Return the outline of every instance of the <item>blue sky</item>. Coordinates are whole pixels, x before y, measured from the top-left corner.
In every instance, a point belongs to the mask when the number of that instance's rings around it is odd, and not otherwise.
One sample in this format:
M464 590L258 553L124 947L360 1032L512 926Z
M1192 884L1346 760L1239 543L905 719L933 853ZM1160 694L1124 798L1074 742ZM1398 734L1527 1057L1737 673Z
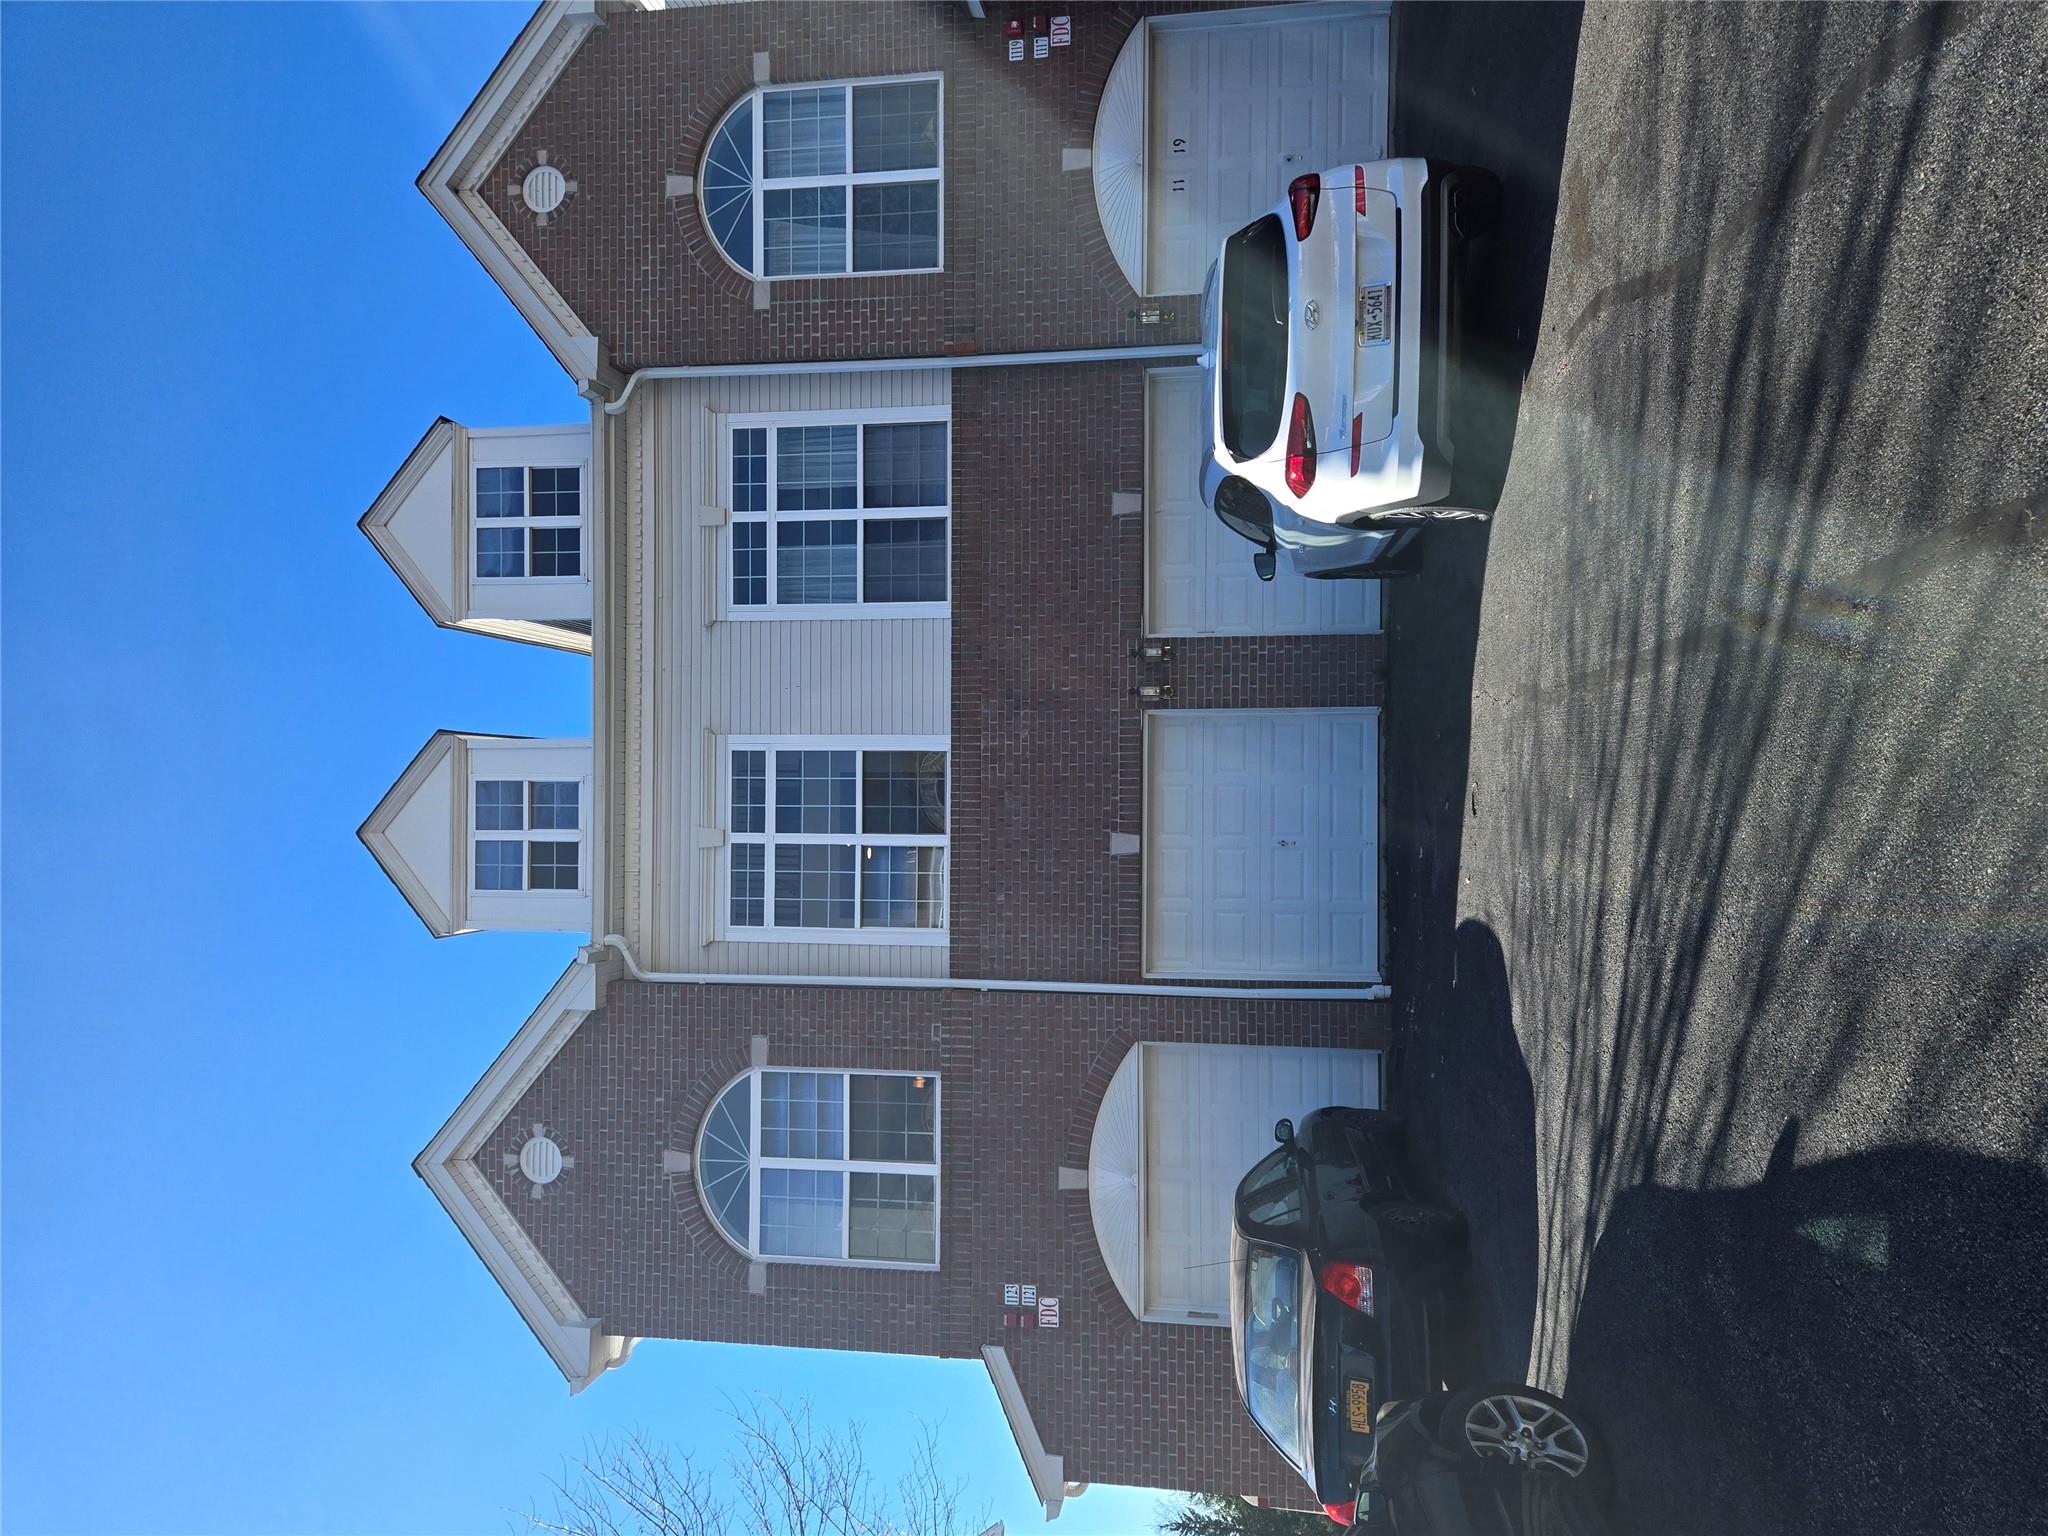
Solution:
M434 727L577 736L589 731L589 667L580 658L436 630L355 529L355 520L437 413L482 426L577 420L584 409L556 364L412 183L528 13L525 6L7 6L0 13L4 583L4 1276L4 1525L12 1532L503 1532L586 1437L638 1426L683 1448L718 1453L726 1394L804 1394L832 1421L884 1404L924 1404L970 1494L1016 1532L1040 1528L1021 1465L978 1365L655 1343L576 1400L408 1164L571 956L573 939L502 934L433 942L354 838L354 828ZM1050 1528L1062 1533L1149 1529L1154 1495L1096 1489ZM913 1426L892 1412L867 1422L885 1464Z

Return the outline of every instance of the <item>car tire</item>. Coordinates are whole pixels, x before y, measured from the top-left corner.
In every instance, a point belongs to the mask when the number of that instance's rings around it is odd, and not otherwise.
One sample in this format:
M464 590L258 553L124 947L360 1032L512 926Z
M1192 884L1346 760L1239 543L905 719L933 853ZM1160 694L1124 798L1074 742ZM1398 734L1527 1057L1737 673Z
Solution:
M1584 1411L1567 1404L1554 1395L1526 1385L1493 1382L1454 1393L1438 1415L1437 1436L1441 1446L1494 1468L1513 1468L1528 1476L1568 1478L1595 1502L1604 1503L1612 1492L1613 1468L1606 1446ZM1576 1472L1568 1468L1572 1460L1579 1462Z
M1476 241L1491 236L1501 223L1503 199L1501 182L1491 172L1472 167L1463 167L1455 173L1450 191L1452 223L1458 235L1467 240Z
M1488 522L1494 516L1490 510L1466 505L1440 503L1428 505L1418 505L1372 511L1357 520L1352 526L1371 526L1394 527L1418 523L1459 522Z

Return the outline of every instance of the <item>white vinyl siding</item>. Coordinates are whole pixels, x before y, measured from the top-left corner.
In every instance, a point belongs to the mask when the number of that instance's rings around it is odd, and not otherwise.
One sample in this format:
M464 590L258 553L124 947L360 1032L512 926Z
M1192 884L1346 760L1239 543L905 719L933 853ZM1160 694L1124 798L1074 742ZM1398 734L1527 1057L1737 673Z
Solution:
M732 417L913 410L950 415L950 379L937 370L658 382L641 387L629 411L620 468L628 509L619 552L621 740L616 831L634 850L620 857L620 918L653 968L709 972L935 976L946 974L946 945L720 939L724 838L721 742L736 737L950 738L950 623L944 616L840 618L789 617L772 623L727 619L722 590L730 578L730 525L723 500L727 479L721 467Z

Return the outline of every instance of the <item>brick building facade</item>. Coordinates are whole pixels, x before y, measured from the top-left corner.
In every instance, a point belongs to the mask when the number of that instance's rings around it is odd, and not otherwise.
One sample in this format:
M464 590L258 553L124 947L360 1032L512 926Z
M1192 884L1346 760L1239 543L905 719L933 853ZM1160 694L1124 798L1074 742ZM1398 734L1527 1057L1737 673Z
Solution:
M1239 1491L1299 1504L1304 1490L1241 1419L1224 1330L1137 1322L1101 1269L1085 1189L1060 1189L1059 1168L1085 1169L1095 1113L1114 1070L1141 1040L1319 1046L1383 1043L1385 1004L642 984L618 981L487 1139L478 1162L580 1304L631 1336L977 1358L984 1346L1005 1346L1045 1443L1062 1455L1067 1480ZM771 1066L927 1070L939 1076L944 1132L940 1268L927 1271L774 1265L761 1292L750 1291L747 1260L717 1233L692 1173L663 1171L663 1149L693 1148L712 1098L753 1062L757 1038ZM517 1151L537 1123L576 1161L535 1200L517 1167ZM1002 1285L1023 1281L1062 1301L1058 1330L1005 1327ZM1152 1410L1174 1403L1171 1422Z
M1004 10L948 5L714 5L664 12L570 2L543 5L420 182L583 388L591 424L495 435L438 422L363 523L436 619L591 653L594 719L587 744L438 734L365 824L363 837L437 935L505 925L583 932L592 940L415 1164L577 1391L650 1337L982 1358L1048 1511L1090 1481L1239 1492L1300 1504L1307 1491L1244 1417L1218 1306L1161 1275L1215 1269L1220 1174L1303 1094L1375 1094L1388 1009L1378 970L1377 745L1384 668L1373 594L1233 587L1159 475L1181 455L1159 367L1187 401L1197 314L1184 293L1140 294L1129 235L1109 228L1108 122L1170 7L1077 8L1057 59L1009 63ZM903 275L753 278L720 253L701 203L708 140L757 87L909 76L942 81L942 269ZM744 432L929 422L945 433L944 581L935 604L835 614L741 612ZM943 921L898 947L889 933L747 934L741 922L739 753L758 750L772 795L780 757L915 742L942 755ZM886 1219L908 1223L911 1259L887 1265L853 1257L862 1172L835 1183L844 1253L812 1262L768 1239L761 1101L740 1235L707 1192L708 1123L728 1085L799 1072L906 1075L936 1108L930 1161ZM552 853L547 893L485 881L483 847L508 828ZM1218 11L1214 69L1254 54L1256 16ZM1286 23L1384 39L1384 9L1364 4ZM1004 1287L1022 1282L1061 1304L1058 1328L1024 1327ZM1236 960L1211 906L1231 900L1263 937ZM504 539L508 473L549 530ZM1173 548L1211 601L1173 609L1163 551ZM1225 768L1203 723L1234 721L1257 761ZM1301 827L1260 806L1267 771L1282 773ZM549 560L553 585L506 595L508 547L523 579ZM1155 1147L1213 1140L1171 1169ZM935 1210L936 1250L924 1258L916 1224Z

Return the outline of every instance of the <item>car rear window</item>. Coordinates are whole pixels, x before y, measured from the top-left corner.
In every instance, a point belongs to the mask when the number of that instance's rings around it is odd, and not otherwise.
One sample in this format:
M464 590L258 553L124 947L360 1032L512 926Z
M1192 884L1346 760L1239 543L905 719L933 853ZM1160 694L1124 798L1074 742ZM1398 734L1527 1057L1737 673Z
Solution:
M1285 232L1277 215L1267 215L1226 240L1222 260L1221 431L1225 447L1241 461L1258 457L1270 448L1280 432L1287 366L1288 290Z
M1289 1461L1299 1467L1303 1464L1300 1399L1303 1356L1300 1308L1302 1259L1298 1253L1253 1243L1248 1250L1243 1283L1246 1288L1244 1312L1245 1385L1247 1408L1254 1420Z

